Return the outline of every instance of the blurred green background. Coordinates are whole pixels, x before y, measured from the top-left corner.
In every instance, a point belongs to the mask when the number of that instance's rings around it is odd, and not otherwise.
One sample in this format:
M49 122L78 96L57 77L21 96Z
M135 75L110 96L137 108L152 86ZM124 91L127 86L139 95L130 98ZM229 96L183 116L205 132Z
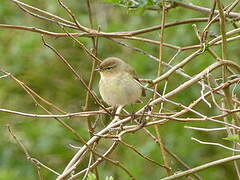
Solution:
M40 34L18 30L0 28L0 68L13 74L43 97L49 100L67 112L78 112L82 110L85 103L86 92L83 86L75 79L73 75L52 51L43 45ZM72 134L65 129L55 119L46 119L30 118L8 114L0 112L0 179L11 180L22 178L26 180L37 179L35 167L26 159L24 154L7 131L6 124L10 124L18 138L25 144L31 155L60 173L74 154L76 150L69 148L69 144L81 146ZM190 140L192 136L206 141L217 142L230 146L230 142L221 139L227 136L225 132L211 133L211 134L183 129L184 125L191 125L203 127L219 127L215 124L199 122L195 123L181 123L172 121L159 128L166 146L180 157L190 166L194 167L223 157L230 156L231 152L216 147L199 144ZM121 31L129 31L161 24L161 13L152 11L144 11L140 10L130 11L126 8L102 1L93 0L92 6L93 10L94 28L100 26L102 31L108 32ZM156 62L143 55L103 38L99 38L98 57L102 59L111 56L116 56L122 58L134 67L138 73L140 78L154 78L156 74ZM28 94L10 78L1 78L0 83L0 108L3 108L30 113L47 114L37 106ZM88 83L90 75L92 61L77 44L69 38L58 38L45 36L46 41L58 50ZM123 163L138 180L157 179L164 176L164 170L142 159L130 150L120 145L110 157ZM0 0L0 24L6 24L30 26L56 32L63 32L58 26L48 22L34 18L20 10L15 4L8 0ZM179 46L196 45L198 41L191 24L167 28L165 32L164 41ZM135 146L139 151L157 161L162 162L160 149L152 140L142 131L124 136L125 141ZM236 179L233 163L227 163L198 173L202 178L210 180L219 179ZM215 61L207 52L196 58L190 63L184 67L185 72L192 75L197 73ZM172 22L197 17L206 17L205 14L178 7L172 9L168 12L166 22ZM57 1L24 0L24 2L65 18L69 19L65 11L58 5ZM85 1L76 1L66 2L75 14L80 23L89 28L88 14ZM99 172L102 180L107 176L112 176L116 179L128 179L127 175L120 169L105 161L99 167ZM187 105L200 96L200 87L194 85L171 99ZM82 118L63 119L73 127L87 140L88 136L86 119ZM140 48L157 57L159 53L159 46L146 44L140 42L124 40L130 44ZM230 42L228 51L230 60L238 60L240 56L239 42ZM186 79L178 75L172 75L169 79L167 91L171 90L183 83ZM202 103L197 106L199 111L207 115L219 113L215 108L209 108L206 104ZM177 51L164 47L164 60L168 61ZM142 35L144 37L159 41L159 31ZM211 0L197 1L187 1L206 7L211 7ZM90 49L93 45L90 38L77 38ZM194 51L188 51L180 54L172 64L175 64ZM103 152L110 144L110 140L103 140L99 146ZM54 175L45 170L41 170L45 179L55 179ZM185 170L182 166L174 161L170 162L176 171ZM98 126L98 131L105 126L107 117L103 116ZM215 34L219 34L219 29L217 23L209 29ZM97 87L99 76L97 75L92 89L99 95ZM177 107L168 104L164 107L171 111L179 111ZM91 102L90 109L95 111L98 107ZM207 23L197 23L201 30ZM213 48L220 56L220 47ZM88 162L86 159L81 167L86 167ZM228 29L232 28L231 24L227 23ZM223 1L227 4L234 1ZM154 133L153 128L148 129ZM239 7L234 10L239 11ZM160 83L161 88L164 83ZM152 97L149 92L148 97Z

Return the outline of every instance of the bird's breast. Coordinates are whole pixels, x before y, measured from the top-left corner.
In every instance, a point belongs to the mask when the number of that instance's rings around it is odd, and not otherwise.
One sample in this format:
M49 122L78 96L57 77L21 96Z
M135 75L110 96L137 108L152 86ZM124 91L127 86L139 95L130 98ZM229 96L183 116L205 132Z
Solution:
M106 77L102 76L99 85L99 90L102 97L105 102L113 106L116 105L123 105L130 104L134 103L140 98L142 90L141 86L135 81L131 75L125 74L121 74L121 75L110 77Z

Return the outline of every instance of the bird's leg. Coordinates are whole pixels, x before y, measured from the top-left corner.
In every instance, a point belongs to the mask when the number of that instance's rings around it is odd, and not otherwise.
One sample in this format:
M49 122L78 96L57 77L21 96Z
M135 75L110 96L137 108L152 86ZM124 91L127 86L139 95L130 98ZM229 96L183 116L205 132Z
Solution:
M111 115L113 118L115 117L118 106L116 105L115 104L112 108Z
M132 122L135 118L136 118L133 106L133 104L131 104L132 111L131 114L131 124Z
M121 132L122 131L125 130L123 128L123 124L121 123L119 127Z
M120 116L119 116L124 106L123 105L119 105L117 108L116 113L111 123L114 123L120 120ZM123 126L121 125L123 124L120 124L120 128L121 130Z
M146 111L148 115L150 111L151 114L152 108L149 104L150 100L144 109L142 115L138 121L139 123L143 125L146 124L146 123L149 118L149 116L146 116L145 118L145 115Z
M116 116L118 107L119 106L115 105L113 107L112 105L111 115L113 120L109 123L111 124L114 123L116 120ZM115 131L111 129L110 129L110 131Z
M113 119L111 123L114 123L119 120L119 114L120 114L123 107L124 106L121 105L117 106L116 112L114 114Z
M136 120L137 122L138 123L143 126L145 123L146 125L146 118L144 117L146 109L144 109L143 113L140 117L140 118Z

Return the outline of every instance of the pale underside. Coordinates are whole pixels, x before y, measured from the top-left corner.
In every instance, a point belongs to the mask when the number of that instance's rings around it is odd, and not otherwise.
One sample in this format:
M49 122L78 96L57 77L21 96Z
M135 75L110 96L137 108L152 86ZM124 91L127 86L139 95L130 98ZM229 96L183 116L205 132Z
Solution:
M101 79L99 83L99 87L100 93L104 101L108 104L112 106L114 106L132 104L136 103L138 101L142 94L142 88L138 82L128 73L120 73L122 74L117 74L113 76L109 76L105 77L106 76L101 76Z

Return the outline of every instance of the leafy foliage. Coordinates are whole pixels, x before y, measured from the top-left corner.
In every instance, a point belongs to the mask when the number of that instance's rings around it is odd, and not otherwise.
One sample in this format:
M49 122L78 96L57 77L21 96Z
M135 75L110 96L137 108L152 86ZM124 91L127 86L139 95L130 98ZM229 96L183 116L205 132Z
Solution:
M238 142L239 143L240 142L239 135L231 135L233 136L229 136L225 138L222 139L234 142Z
M106 2L110 3L114 3L120 6L125 7L130 9L133 8L131 9L140 8L145 8L150 7L156 5L156 6L160 5L161 0L129 0L131 1L127 0L103 0Z

